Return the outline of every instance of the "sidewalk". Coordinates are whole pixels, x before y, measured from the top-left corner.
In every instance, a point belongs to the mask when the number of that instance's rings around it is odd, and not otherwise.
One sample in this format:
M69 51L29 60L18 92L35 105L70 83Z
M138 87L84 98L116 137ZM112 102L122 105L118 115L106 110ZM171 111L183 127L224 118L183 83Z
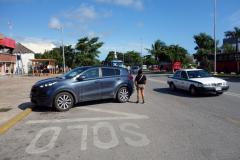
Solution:
M3 108L10 108L12 109L6 112L0 112L0 126L12 118L26 109L34 106L34 104L30 102L29 93L30 95L31 88L37 81L48 78L60 76L60 74L55 74L55 75L43 77L39 77L35 76L34 77L26 75L15 75L12 77L0 76L0 109Z

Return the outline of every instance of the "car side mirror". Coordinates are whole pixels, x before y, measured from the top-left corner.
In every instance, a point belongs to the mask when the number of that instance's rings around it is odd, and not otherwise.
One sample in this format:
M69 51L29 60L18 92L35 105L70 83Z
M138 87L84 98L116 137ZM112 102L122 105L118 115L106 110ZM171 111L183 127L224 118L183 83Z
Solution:
M86 78L84 75L82 75L78 77L77 80L80 81L81 81Z

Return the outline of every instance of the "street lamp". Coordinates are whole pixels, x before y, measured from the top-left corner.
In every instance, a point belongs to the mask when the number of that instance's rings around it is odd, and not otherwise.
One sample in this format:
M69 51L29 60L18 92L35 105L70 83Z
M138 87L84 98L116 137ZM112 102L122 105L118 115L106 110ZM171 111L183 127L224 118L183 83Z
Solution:
M64 51L63 38L63 27L59 28L53 28L59 30L61 29L62 31L62 41L63 55L63 62L64 72L65 74L65 58Z
M146 38L134 38L137 39L141 39L141 70L143 70L143 65L142 52L142 39L148 39Z

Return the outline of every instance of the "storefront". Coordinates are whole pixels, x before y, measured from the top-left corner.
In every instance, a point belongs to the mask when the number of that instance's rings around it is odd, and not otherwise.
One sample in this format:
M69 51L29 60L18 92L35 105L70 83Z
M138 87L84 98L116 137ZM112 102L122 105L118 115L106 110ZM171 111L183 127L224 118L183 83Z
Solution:
M11 39L4 37L3 34L0 34L0 75L6 75L6 72L10 73L11 71L11 69L13 69L13 73L15 72L14 70L16 63L16 57L17 56L13 55L13 51L15 47L15 41Z

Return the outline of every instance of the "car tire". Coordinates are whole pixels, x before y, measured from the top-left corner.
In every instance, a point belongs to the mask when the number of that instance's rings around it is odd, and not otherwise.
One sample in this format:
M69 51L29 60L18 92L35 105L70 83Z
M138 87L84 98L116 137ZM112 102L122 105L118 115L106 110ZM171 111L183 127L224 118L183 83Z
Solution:
M57 94L54 99L54 106L57 110L63 112L61 111L66 111L70 109L73 105L74 101L72 95L70 93L66 92L62 92L58 94Z
M217 92L217 95L222 95L224 93L222 92Z
M198 94L197 89L196 91L196 87L192 86L190 88L190 94L193 96L197 96Z
M170 82L170 87L173 92L174 90L175 92L176 88L173 82L171 84Z
M130 90L126 87L121 87L118 91L117 95L117 99L120 103L124 103L128 101L130 97Z

